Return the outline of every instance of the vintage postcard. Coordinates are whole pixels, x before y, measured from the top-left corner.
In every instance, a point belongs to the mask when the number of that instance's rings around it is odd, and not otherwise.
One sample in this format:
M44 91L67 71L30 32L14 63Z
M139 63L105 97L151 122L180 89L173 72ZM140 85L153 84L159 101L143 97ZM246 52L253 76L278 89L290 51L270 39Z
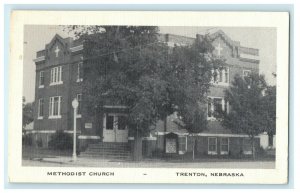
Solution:
M9 79L9 126L8 173L10 183L26 182L37 183L153 183L284 184L288 182L288 125L289 14L285 12L150 12L128 11L13 11L11 15Z

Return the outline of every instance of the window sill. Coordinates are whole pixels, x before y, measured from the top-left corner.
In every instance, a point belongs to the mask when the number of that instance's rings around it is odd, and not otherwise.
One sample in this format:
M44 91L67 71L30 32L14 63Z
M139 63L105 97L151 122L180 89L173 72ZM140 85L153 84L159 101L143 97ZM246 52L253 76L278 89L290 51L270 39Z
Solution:
M50 86L59 85L63 84L63 81L59 81L61 82L56 82L50 83Z
M39 85L38 89L39 88L44 88L44 85Z
M222 118L208 117L207 116L207 120L210 121L222 121Z
M210 121L220 121L222 119L218 118L212 117L207 117L207 120Z
M217 152L213 151L208 151L208 155L217 155Z
M41 116L40 116L36 119L41 120L44 118Z
M79 78L81 79L77 79L76 82L82 82L83 80L83 78Z
M77 118L81 118L82 117L81 114L77 114L76 117Z
M228 155L228 151L221 151L220 154L223 155Z
M228 87L229 85L229 83L217 82L213 82L211 83L215 86L224 86Z
M252 155L252 151L243 151L243 154L246 155Z
M207 120L210 121L215 121L217 119L213 117L207 117Z
M50 116L47 118L52 119L60 119L61 117L61 115L56 115L58 116Z

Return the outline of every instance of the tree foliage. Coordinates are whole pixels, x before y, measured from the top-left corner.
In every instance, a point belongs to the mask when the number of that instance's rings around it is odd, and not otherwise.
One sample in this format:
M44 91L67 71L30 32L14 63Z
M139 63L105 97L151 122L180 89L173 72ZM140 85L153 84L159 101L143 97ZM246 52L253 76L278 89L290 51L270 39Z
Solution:
M212 52L214 48L211 44L209 37L205 36L203 39L195 41L191 46L177 47L174 48L169 60L172 70L168 73L169 77L168 77L171 87L171 92L170 96L172 103L176 106L176 110L179 116L185 125L184 127L191 133L199 133L207 128L207 118L205 113L201 107L206 101L207 93L211 85L211 77L215 75L211 73L213 68L220 68L224 65L224 61L213 57Z
M230 107L230 111L228 114L224 113L222 123L226 128L230 129L236 133L241 133L248 134L252 138L265 131L266 129L266 125L270 125L267 122L266 117L269 117L268 112L275 107L267 102L268 98L262 94L267 90L267 85L264 76L253 73L247 77L243 78L239 76L236 76L229 89L225 91L225 98L229 101Z
M22 111L23 116L22 123L22 129L24 130L26 126L27 125L33 121L33 103L26 103L26 100L24 96L22 99L22 109L23 113Z
M128 116L129 128L147 133L149 126L154 124L157 120L165 118L176 111L184 123L186 128L193 132L199 132L206 128L206 115L199 108L201 103L205 102L207 92L210 86L211 76L213 76L211 69L221 67L224 61L214 58L211 53L214 49L208 36L198 39L192 46L176 46L171 50L165 43L158 41L158 27L150 26L68 26L68 29L72 31L78 38L84 38L84 73L85 79L84 86L85 100L88 102L89 108L92 112L97 112L102 110L104 104L108 103L113 104L126 105L128 108Z
M272 136L276 134L276 86L268 86L265 91L265 96L264 94L262 108L264 109L262 117L263 121L264 120L263 124L263 128L264 132L267 132L269 136Z
M71 150L73 146L73 140L71 135L67 133L64 133L63 130L57 130L56 133L51 136L48 144L49 148L59 150Z

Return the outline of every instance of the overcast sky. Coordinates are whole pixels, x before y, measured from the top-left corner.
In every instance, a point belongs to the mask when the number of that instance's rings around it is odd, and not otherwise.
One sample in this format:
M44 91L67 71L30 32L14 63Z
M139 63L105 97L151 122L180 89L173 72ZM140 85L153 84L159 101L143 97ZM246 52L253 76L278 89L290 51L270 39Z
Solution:
M214 28L210 27L160 27L160 32L181 35L195 38L197 33L202 34L208 32L212 33L220 29L224 31L232 40L240 41L241 46L255 48L259 49L260 59L260 63L259 67L260 73L265 75L268 83L273 85L277 82L271 74L276 71L276 28L230 28L218 27ZM49 43L56 33L64 37L70 36L68 33L63 31L61 27L57 26L39 25L25 26L24 33L24 52L23 85L23 92L27 102L31 102L34 101L35 75L35 65L33 60L36 56L37 51L45 48L45 44Z

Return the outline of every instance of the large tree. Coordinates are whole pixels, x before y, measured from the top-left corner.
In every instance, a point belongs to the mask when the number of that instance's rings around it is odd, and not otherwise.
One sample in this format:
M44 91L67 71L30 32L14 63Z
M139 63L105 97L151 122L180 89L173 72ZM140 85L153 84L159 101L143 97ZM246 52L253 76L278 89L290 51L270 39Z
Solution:
M205 111L207 100L207 93L211 85L212 76L217 76L212 69L222 69L223 66L226 65L224 60L217 58L212 55L214 48L211 43L210 37L207 35L197 40L190 46L175 47L170 57L170 64L173 69L169 74L169 81L172 86L171 99L172 103L176 105L176 110L184 124L184 128L188 130L191 133L197 133L201 132L207 128L207 116Z
M27 125L33 121L33 103L26 103L26 100L24 96L22 99L23 118L22 121L22 130L24 130Z
M227 128L232 130L233 132L241 134L246 134L250 137L252 144L252 148L253 156L255 156L254 139L258 134L262 133L265 129L266 122L265 117L266 112L267 112L264 94L263 94L267 87L267 85L264 76L253 73L247 77L243 77L236 75L230 87L225 92L225 97L228 101L230 105L230 109L229 113L223 113L222 125Z
M141 157L141 136L149 133L149 129L151 125L155 124L157 120L165 120L168 115L177 112L182 119L186 128L193 132L200 132L203 128L199 123L205 127L204 115L199 109L199 104L205 101L207 90L209 89L212 73L211 68L217 68L221 61L212 57L211 53L213 48L207 36L202 39L198 39L193 45L171 49L164 43L158 41L158 27L128 26L72 26L68 28L75 31L76 35L84 39L85 50L83 55L84 59L84 74L85 78L84 93L90 109L94 112L101 112L104 104L109 103L125 105L128 107L128 121L129 127L135 135L135 140L134 159L138 161Z
M269 140L273 140L273 135L277 134L276 133L276 86L268 86L265 91L264 93L263 102L262 106L264 110L263 113L263 121L264 119L263 125L263 129L265 133L266 131L269 137Z

